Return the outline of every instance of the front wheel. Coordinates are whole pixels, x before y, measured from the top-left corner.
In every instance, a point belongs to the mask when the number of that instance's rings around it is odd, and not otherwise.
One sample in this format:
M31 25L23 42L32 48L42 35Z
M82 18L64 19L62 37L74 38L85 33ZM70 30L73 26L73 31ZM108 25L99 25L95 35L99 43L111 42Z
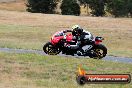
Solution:
M93 50L94 55L93 56L92 58L97 59L101 59L106 56L107 52L107 49L104 45L100 44L98 45L96 45Z
M43 47L44 52L47 54L52 55L56 55L60 53L60 49L53 46L55 45L51 44L53 43L47 42Z

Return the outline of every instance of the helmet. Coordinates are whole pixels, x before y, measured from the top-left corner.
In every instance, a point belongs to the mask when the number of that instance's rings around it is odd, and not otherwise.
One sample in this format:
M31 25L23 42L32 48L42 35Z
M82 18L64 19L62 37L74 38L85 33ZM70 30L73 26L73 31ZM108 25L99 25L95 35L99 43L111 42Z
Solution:
M79 25L75 25L72 27L73 31L72 34L73 36L80 35L82 34L83 30Z

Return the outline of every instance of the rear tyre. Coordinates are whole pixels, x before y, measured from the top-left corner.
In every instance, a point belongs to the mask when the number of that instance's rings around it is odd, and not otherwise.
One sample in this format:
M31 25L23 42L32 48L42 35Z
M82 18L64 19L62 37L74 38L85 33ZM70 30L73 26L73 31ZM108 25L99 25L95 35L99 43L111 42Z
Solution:
M107 52L107 49L104 45L100 44L98 45L96 45L93 50L93 54L94 54L92 58L97 59L101 59L106 56Z
M54 47L54 45L52 43L48 42L43 46L43 51L47 54L52 55L56 55L60 53L60 52L59 48Z

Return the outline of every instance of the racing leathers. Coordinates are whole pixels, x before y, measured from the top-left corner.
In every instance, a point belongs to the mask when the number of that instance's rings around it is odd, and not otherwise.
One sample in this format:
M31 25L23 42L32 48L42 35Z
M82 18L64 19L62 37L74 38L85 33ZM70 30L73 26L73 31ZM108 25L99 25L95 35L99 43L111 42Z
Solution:
M80 34L74 35L72 33L73 37L72 41L65 43L64 42L64 47L65 47L63 52L61 53L63 54L67 54L74 55L74 52L73 54L71 50L77 50L77 55L81 56L81 55L85 54L83 48L82 50L82 46L84 42L84 41L91 42L93 39L93 35L88 31L83 30L83 32L79 35ZM74 32L71 30L62 30L64 31L60 31L65 35L65 33L70 32ZM66 35L64 38L66 39Z
M69 44L65 47L72 49L78 49L80 46L82 41L87 40L88 41L92 41L93 39L93 35L88 31L83 30L82 34L80 35L73 36L73 42L75 43ZM72 30L65 30L63 31L64 33L68 32L72 32Z

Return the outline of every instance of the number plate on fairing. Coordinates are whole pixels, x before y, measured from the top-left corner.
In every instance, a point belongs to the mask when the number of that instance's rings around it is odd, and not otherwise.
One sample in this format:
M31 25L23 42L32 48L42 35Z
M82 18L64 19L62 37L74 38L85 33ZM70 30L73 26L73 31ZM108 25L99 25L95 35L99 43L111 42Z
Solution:
M88 50L89 50L94 46L91 45L86 45L81 48L85 51Z

